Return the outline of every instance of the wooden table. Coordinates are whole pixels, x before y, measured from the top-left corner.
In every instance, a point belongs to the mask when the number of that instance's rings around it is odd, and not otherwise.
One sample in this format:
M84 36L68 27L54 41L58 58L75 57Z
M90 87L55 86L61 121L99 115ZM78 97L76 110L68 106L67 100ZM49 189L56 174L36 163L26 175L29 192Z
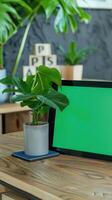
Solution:
M43 200L112 200L112 163L110 162L88 159L77 157L61 155L57 157L44 160L40 161L30 162L23 161L16 158L9 156L14 151L23 149L23 136L21 132L16 134L12 134L4 135L0 136L0 180L3 185L7 184L14 188L18 189L31 197L32 195L37 198L37 197Z

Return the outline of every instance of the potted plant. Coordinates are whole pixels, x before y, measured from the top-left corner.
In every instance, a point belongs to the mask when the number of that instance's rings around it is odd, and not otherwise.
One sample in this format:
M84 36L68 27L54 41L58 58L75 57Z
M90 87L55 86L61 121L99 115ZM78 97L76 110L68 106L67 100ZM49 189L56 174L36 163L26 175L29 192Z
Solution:
M66 50L62 47L60 45L60 49L64 58L64 61L66 65L62 66L61 67L62 79L69 80L80 80L82 79L83 67L83 61L85 61L89 54L91 50L92 49L88 48L78 50L77 45L76 43L72 41L69 45L67 50Z
M31 8L23 1L25 0L1 0L0 5L0 79L6 76L6 69L4 65L3 58L3 50L4 46L11 37L16 33L17 33L18 29L21 25L21 18L19 12L22 9L24 9L24 15L21 17L23 18L23 16L29 15L27 14L31 12ZM7 94L2 94L2 90L7 86L0 84L0 103L3 103L7 98ZM26 18L24 17L24 19Z
M14 86L14 89L5 89L4 92L8 92L9 93L13 91L14 92L19 92L19 94L13 96L12 99L13 102L20 102L21 106L27 106L32 109L32 122L24 125L24 141L25 147L24 147L26 155L37 155L35 156L48 154L48 122L42 121L40 121L40 117L49 111L50 106L51 107L55 109L59 108L62 112L63 111L65 107L69 104L69 102L66 96L55 90L54 90L52 85L53 83L57 85L57 86L61 86L61 76L58 70L54 68L49 68L45 66L41 66L37 68L37 71L35 75L31 75L27 77L26 81L24 81L20 78L14 76L10 77L7 77L1 80L0 82L7 85Z

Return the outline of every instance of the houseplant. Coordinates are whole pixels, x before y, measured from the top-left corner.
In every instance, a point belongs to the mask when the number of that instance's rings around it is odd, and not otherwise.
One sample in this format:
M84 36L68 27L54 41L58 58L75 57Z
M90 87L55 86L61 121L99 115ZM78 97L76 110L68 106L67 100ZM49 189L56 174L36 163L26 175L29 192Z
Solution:
M48 112L50 107L54 108L55 109L59 108L62 112L63 111L65 107L69 104L69 102L66 96L57 91L53 89L52 85L54 82L57 86L61 86L61 76L58 70L54 68L49 68L45 66L41 66L37 68L37 71L35 75L31 75L27 77L26 81L24 81L20 78L14 76L5 78L0 81L1 83L11 85L9 86L14 86L14 89L5 89L4 92L8 92L9 93L13 91L14 92L20 92L14 96L12 96L12 101L15 102L20 102L21 106L27 106L32 109L32 122L29 124L25 124L24 127L25 149L25 153L29 155L43 155L48 154L48 123L44 122L40 122L39 119L42 115Z
M12 73L14 75L16 74L18 67L23 51L29 31L32 24L36 17L40 15L41 14L45 14L46 18L47 19L51 17L53 15L55 16L54 21L54 27L56 32L66 32L68 28L68 24L69 24L73 32L76 31L78 25L77 24L77 19L76 21L77 16L78 16L80 20L86 23L91 19L90 15L88 14L82 9L77 6L77 2L73 0L69 1L61 0L52 0L54 1L48 0L49 1L43 0L27 0L27 4L25 0L1 0L0 5L0 36L0 78L6 76L6 71L4 67L3 60L3 48L4 46L11 37L17 32L20 27L26 24L27 24L23 36L19 50L17 54L16 60L12 67L13 68ZM6 87L7 86L0 85L0 99L2 103L6 98L6 94L2 95L2 87Z
M76 42L72 41L69 45L67 50L65 50L61 45L60 48L61 52L64 58L64 61L65 65L61 66L61 68L62 78L66 80L80 80L82 79L83 65L83 60L84 62L87 58L92 49L88 48L81 49L79 50L77 46Z
M19 63L21 58L28 35L30 28L36 17L37 17L41 14L45 15L46 19L49 19L53 14L54 16L54 28L57 33L59 32L64 33L62 32L67 32L69 26L70 27L71 27L72 32L74 32L76 31L78 26L77 22L77 18L81 19L79 20L86 23L90 22L91 16L81 8L79 8L77 4L77 0L73 1L75 0L53 0L32 0L34 1L28 0L27 3L31 6L32 12L29 12L26 28L24 32L23 36L17 56L15 63L13 66L12 74L15 75L17 71Z
M23 19L23 17L25 21L26 16L31 12L31 8L23 1L25 0L1 0L0 3L0 78L2 78L6 76L6 70L3 61L3 50L4 46L11 37L16 33L17 33L18 28L22 25ZM7 98L7 96L5 93L3 96L2 91L6 86L3 86L1 83L0 85L0 103L4 102ZM24 14L22 14L22 18L21 19L20 13L21 9L24 9Z

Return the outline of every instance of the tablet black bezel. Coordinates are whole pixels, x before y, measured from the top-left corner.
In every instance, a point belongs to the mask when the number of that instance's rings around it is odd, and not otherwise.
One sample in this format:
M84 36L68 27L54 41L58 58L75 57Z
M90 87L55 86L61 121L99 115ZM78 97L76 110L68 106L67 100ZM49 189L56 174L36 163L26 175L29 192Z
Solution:
M50 150L54 150L60 152L62 154L78 156L89 158L99 159L108 160L112 160L112 156L108 155L93 153L81 151L73 150L66 149L53 147L53 143L54 131L55 118L56 110L52 109L50 109L49 118L49 146ZM97 81L99 80L95 81L87 80L75 81L77 80L73 81L63 80L62 82L62 86L74 86L78 87L76 86L83 87L90 87L107 88L112 88L112 82L110 81Z

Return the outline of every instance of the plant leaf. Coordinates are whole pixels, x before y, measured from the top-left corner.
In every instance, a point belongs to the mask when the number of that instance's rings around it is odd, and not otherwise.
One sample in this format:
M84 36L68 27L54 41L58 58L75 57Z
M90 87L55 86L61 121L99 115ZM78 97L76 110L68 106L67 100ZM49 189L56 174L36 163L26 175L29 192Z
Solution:
M20 27L24 20L23 14L21 13L25 13L26 10L28 14L31 13L32 10L28 4L23 0L1 0L0 3L0 44L4 44L16 33L18 28Z
M14 102L16 102L28 100L30 101L30 99L35 97L35 95L33 94L24 94L26 95L22 94L18 94L20 95L15 95L11 97L11 100Z
M69 103L69 102L66 96L65 95L58 92L52 89L49 89L48 93L47 94L39 95L37 97L43 104L48 105L48 106L53 108L55 109L59 108L57 109L60 109L62 112L65 108Z
M51 84L51 82L54 83L59 86L61 85L61 75L59 71L55 68L51 68L44 66L39 66L37 69L39 74L45 78L47 79L47 82L48 80Z
M4 89L2 93L14 93L19 91L16 89L11 88L8 88Z
M59 7L59 11L58 12L54 23L54 27L56 32L67 32L68 22L68 20L66 14L62 8L63 7Z
M13 85L13 80L11 76L8 76L2 79L0 79L0 83L7 85Z
M50 1L50 4L49 1L43 0L41 2L41 4L45 11L47 19L48 18L53 14L53 13L57 7L58 6L58 2L59 1L55 0Z

